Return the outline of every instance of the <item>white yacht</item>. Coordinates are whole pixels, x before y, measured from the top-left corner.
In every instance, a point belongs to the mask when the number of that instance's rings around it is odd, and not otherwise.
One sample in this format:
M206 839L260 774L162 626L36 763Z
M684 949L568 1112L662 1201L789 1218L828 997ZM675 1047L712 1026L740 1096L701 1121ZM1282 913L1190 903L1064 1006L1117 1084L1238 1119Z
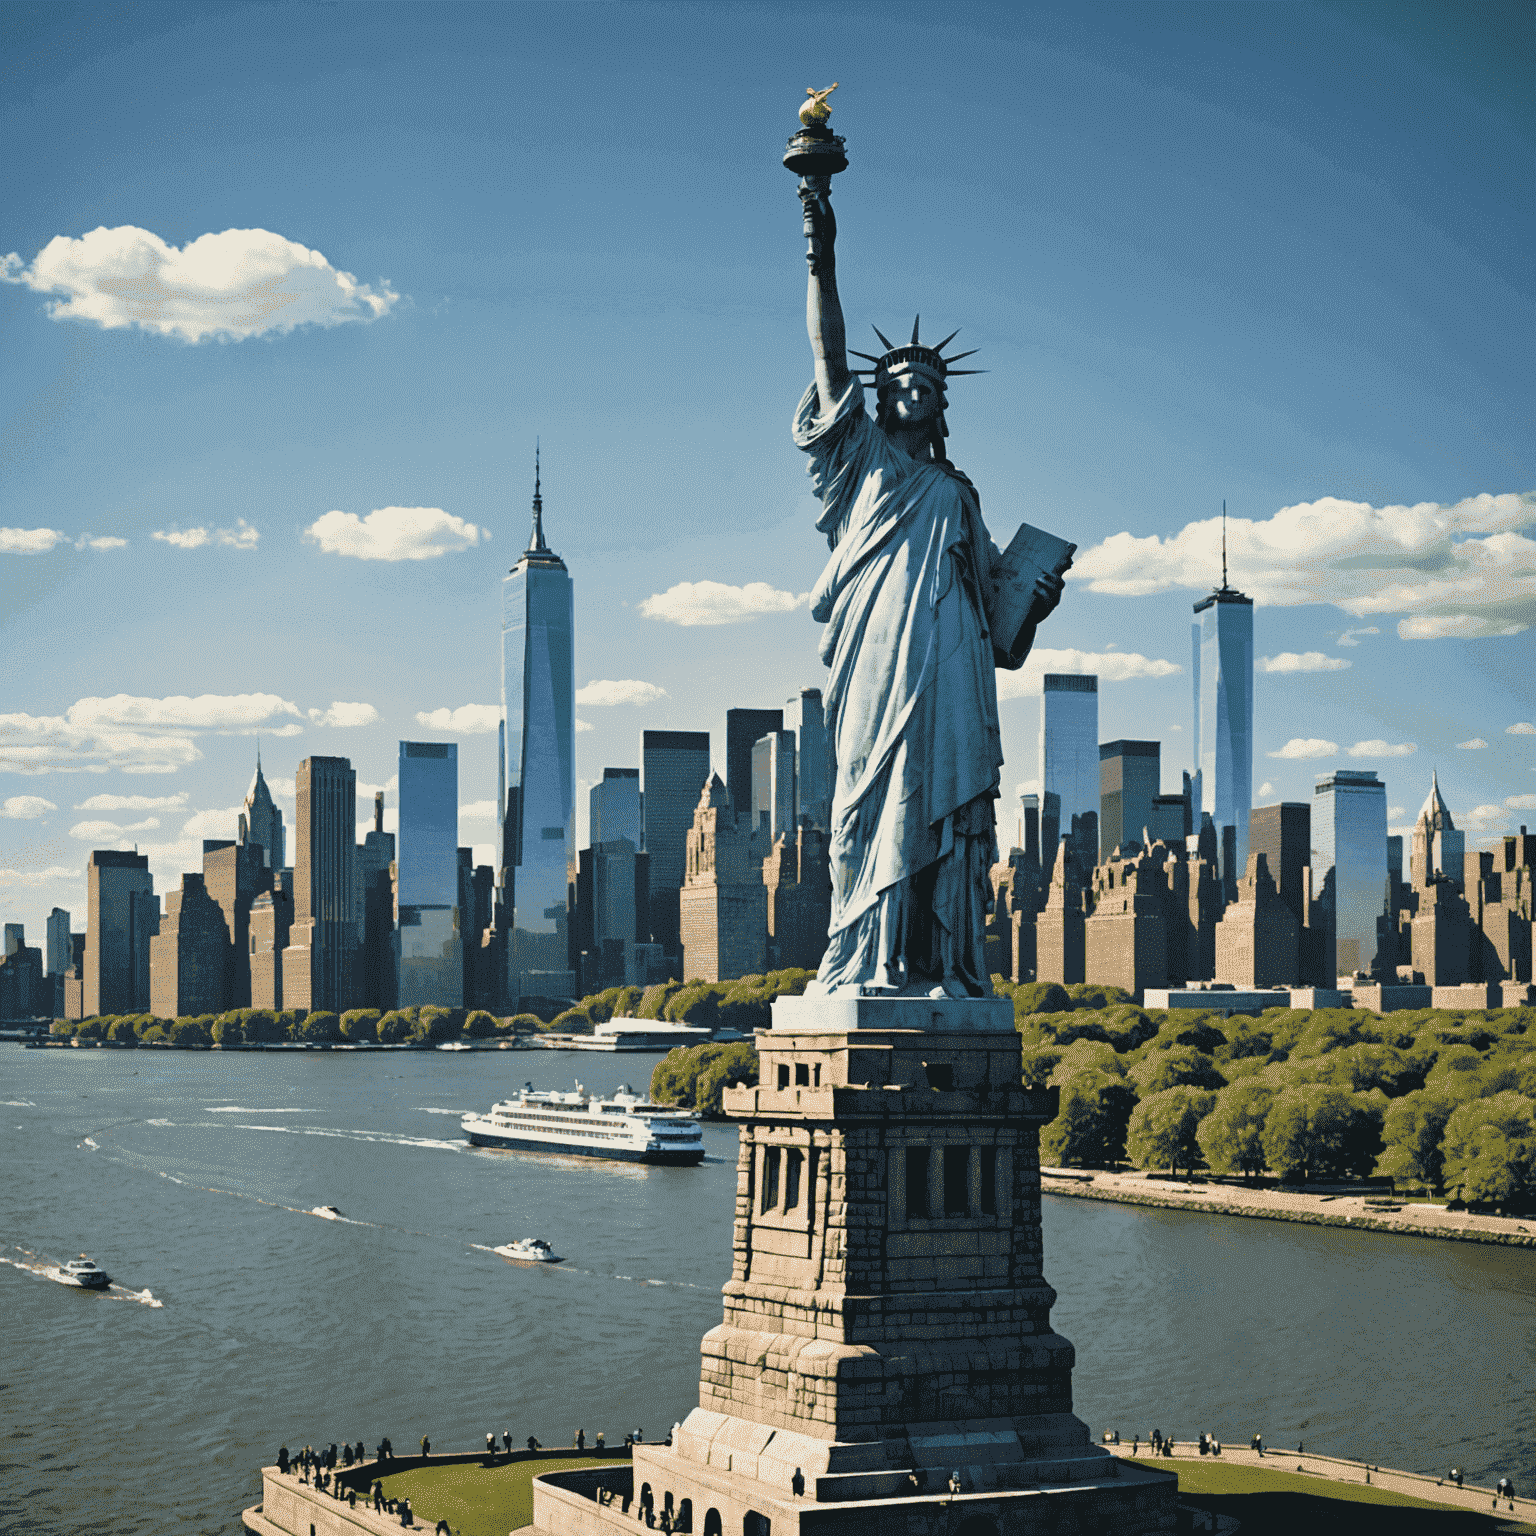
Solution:
M623 1084L609 1100L592 1096L577 1082L574 1092L538 1092L529 1082L517 1096L498 1103L486 1114L466 1114L461 1125L471 1145L668 1165L694 1165L704 1158L704 1145L699 1122L693 1112L651 1103Z
M333 1205L326 1205L313 1208L307 1213L324 1219L333 1221L346 1219L339 1209Z
M563 1262L562 1258L555 1255L547 1242L538 1238L528 1238L495 1247L491 1251L509 1262L526 1264L547 1263L551 1264Z
M110 1284L110 1276L89 1260L84 1253L77 1259L72 1260L52 1272L52 1277L64 1284L79 1288L104 1289Z

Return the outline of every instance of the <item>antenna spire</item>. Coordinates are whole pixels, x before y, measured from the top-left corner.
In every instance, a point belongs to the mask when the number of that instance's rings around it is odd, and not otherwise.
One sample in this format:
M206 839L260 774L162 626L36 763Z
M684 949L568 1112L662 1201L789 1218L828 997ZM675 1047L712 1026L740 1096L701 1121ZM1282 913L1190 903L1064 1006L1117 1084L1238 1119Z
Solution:
M535 478L535 488L532 505L533 511L533 522L530 542L528 552L547 552L548 547L545 542L542 527L542 500L541 495L540 440L536 435Z
M1227 535L1226 531L1227 515L1226 501L1224 497L1222 507L1222 589L1226 590L1228 585L1227 566Z

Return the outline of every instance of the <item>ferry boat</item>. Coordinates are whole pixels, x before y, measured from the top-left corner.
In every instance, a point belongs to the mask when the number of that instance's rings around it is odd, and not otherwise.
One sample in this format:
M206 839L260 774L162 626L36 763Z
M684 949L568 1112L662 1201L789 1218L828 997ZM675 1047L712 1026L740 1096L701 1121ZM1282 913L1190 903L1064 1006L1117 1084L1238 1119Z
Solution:
M85 1254L81 1254L78 1259L71 1260L52 1272L51 1277L63 1284L79 1288L104 1289L110 1284L110 1276L89 1260Z
M623 1084L609 1100L591 1095L577 1081L574 1092L537 1092L529 1082L517 1096L497 1103L486 1114L465 1114L462 1128L471 1145L666 1165L695 1165L704 1159L704 1144L698 1120L692 1112L651 1103Z

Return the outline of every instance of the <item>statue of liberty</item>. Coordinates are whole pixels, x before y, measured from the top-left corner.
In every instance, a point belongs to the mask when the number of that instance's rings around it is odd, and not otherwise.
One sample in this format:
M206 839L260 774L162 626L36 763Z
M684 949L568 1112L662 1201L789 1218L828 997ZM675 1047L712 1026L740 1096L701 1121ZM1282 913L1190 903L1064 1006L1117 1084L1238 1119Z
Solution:
M808 997L848 988L878 995L990 996L985 951L990 866L998 860L994 813L1002 762L995 668L1021 666L1039 623L1057 606L1063 585L1058 574L1041 573L1026 597L1027 620L1006 640L990 633L988 611L999 552L987 533L975 488L946 456L946 380L958 374L941 349L921 343L918 322L904 347L875 332L886 351L850 371L835 273L835 226L828 175L806 175L799 185L810 243L807 318L816 375L795 413L793 439L806 454L832 556L812 594L812 617L826 625L819 653L831 674L823 699L836 772L831 819L832 912L828 947ZM860 373L871 374L877 403L873 422L866 412Z

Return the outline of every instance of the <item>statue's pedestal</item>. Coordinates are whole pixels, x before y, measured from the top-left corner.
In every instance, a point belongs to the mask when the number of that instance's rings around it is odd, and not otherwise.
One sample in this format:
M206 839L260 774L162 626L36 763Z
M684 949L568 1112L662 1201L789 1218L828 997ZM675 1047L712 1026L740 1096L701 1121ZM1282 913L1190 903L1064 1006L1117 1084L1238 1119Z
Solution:
M759 1031L760 1085L726 1091L726 1112L741 1125L732 1276L724 1288L724 1321L703 1338L700 1404L676 1430L672 1447L637 1446L629 1499L603 1504L563 1474L535 1482L534 1525L552 1533L647 1518L711 1536L795 1531L971 1536L1074 1530L1145 1532L1173 1529L1175 1479L1116 1462L1071 1412L1072 1346L1049 1326L1055 1294L1042 1275L1038 1130L1053 1112L1048 1094L1021 1087L1020 1046L1006 999L831 998L778 1000L771 1030Z

